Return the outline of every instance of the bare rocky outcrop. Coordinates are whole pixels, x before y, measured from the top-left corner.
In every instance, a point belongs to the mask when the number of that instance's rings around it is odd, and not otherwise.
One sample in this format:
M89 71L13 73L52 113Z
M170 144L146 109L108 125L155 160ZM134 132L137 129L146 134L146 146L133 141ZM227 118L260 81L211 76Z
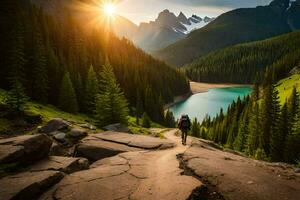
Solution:
M102 128L107 131L121 132L130 133L130 129L126 126L122 124L119 123L108 125Z
M59 156L49 156L51 157L45 159L30 167L30 171L32 172L39 171L43 171L52 170L59 171L70 174L71 173L75 173L73 172L84 170L89 168L89 162L87 159L83 158L62 157Z
M49 134L53 132L68 128L71 124L67 121L60 118L55 118L51 120L46 124L46 125L40 128L39 132Z
M297 200L300 195L300 176L294 172L294 170L291 166L278 163L269 163L267 162L254 160L249 158L214 148L209 142L205 142L200 140L197 140L181 157L182 166L186 172L191 174L198 178L208 186L211 186L215 188L214 195L222 194L221 198L234 200L238 200L242 199L247 200L263 200L267 199L278 200L286 199L293 200Z
M41 134L36 134L38 135L24 135L22 136L5 139L1 139L0 142L0 164L17 163L31 163L39 160L45 157L47 157L51 147L52 143L51 139L49 138L45 135Z
M86 130L78 128L72 128L69 134L71 138L72 137L75 138L80 138L84 137L88 135L88 132Z
M139 182L139 178L129 173L132 169L128 159L121 157L116 158L109 158L99 161L98 165L88 170L77 172L65 177L62 181L49 191L43 195L40 199L44 200L49 199L79 200L91 199L96 200L128 199L137 187ZM130 152L131 156L137 156L138 152ZM125 162L120 162L120 160L125 160Z
M128 146L133 147L144 149L160 149L160 150L174 147L175 146L174 142L170 141L171 140L157 138L149 136L141 135L136 135L124 133L112 132L104 132L106 133L96 134L92 136L95 138L100 139L106 141L123 144Z
M63 177L63 173L56 171L42 171L38 172L27 172L18 174L0 179L0 200L8 200L12 199L19 200L35 199L39 197L42 193L52 186L60 181Z
M177 154L185 151L188 146L179 145L180 139L173 134L178 131L176 129L166 133L166 137L170 139L166 141L177 144L175 148L158 151L143 150L131 152L121 153L113 157L105 158L97 161L92 164L88 170L77 172L67 176L59 183L41 197L41 200L55 200L59 199L74 200L83 200L87 199L100 200L106 200L119 199L146 200L161 199L165 200L184 199L188 199L195 188L202 188L202 182L191 176L182 175L182 169L179 168L179 164L176 158ZM120 134L117 141L113 133L103 133L105 138L123 145L131 142L132 138L128 140L128 136L124 134ZM145 137L142 143L146 142ZM153 145L156 147L160 145Z
M94 161L108 157L114 156L120 153L136 151L140 151L144 149L152 150L159 149L164 149L173 147L174 143L168 140L156 138L148 136L136 135L126 133L112 132L105 132L103 133L91 135L82 140L82 142L76 146L75 151L75 155L78 156L87 158L92 161Z

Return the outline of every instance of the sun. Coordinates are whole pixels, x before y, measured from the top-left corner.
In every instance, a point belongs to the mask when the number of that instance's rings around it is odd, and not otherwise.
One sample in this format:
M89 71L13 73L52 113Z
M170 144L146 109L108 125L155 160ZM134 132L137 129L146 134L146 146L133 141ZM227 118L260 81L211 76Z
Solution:
M112 3L106 3L105 5L104 3L103 9L106 15L109 16L113 16L116 12L116 6Z

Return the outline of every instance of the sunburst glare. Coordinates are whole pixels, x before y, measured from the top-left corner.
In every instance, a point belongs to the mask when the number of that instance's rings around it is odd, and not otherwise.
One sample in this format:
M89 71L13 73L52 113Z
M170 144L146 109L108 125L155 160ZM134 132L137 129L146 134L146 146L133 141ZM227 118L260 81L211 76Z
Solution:
M105 3L103 7L103 9L106 15L111 16L113 16L116 12L116 6L112 3Z

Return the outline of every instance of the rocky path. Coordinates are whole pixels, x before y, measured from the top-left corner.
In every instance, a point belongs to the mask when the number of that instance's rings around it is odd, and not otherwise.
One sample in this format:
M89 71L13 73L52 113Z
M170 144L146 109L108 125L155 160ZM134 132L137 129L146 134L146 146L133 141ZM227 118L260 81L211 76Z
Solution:
M76 158L52 156L42 159L49 151L51 140L44 135L22 136L15 138L0 140L0 164L9 164L15 161L36 161L24 172L6 176L0 179L0 200L19 199L62 200L84 200L88 199L99 200L154 200L158 199L169 200L201 199L210 200L222 200L226 199L235 200L286 200L298 200L300 195L300 176L296 169L289 165L285 164L257 161L238 155L220 150L211 142L189 137L187 146L181 145L181 138L176 135L177 130L173 129L165 133L166 139L160 139L147 136L113 132L94 134L85 137L75 150ZM90 167L87 158L91 161Z
M188 176L182 175L182 171L179 167L179 163L177 159L177 155L182 153L187 150L188 146L182 146L179 138L174 135L177 130L166 132L165 137L168 139L176 143L176 147L172 149L161 151L145 153L142 157L147 157L148 162L144 168L144 173L147 174L147 178L141 180L139 185L134 193L132 194L131 199L138 199L151 200L155 199L174 200L180 200L187 199L191 194L194 189L201 186L201 182L192 176ZM187 142L190 144L191 140Z
M92 169L74 173L66 177L58 184L47 193L40 198L43 199L67 199L77 200L92 199L111 200L115 199L146 200L162 199L167 200L181 200L188 199L194 189L202 185L199 180L191 176L182 175L183 171L179 167L179 163L176 156L184 151L189 147L180 145L180 139L174 135L177 130L172 130L165 134L167 139L175 144L174 148L152 151L154 150L128 152L119 154L113 157L102 159L93 163L90 167Z

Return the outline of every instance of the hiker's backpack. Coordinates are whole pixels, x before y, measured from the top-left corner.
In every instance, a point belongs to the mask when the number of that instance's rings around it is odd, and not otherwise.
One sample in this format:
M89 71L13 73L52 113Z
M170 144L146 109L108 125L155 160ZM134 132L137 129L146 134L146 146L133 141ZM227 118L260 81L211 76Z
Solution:
M182 118L181 123L181 127L185 129L188 129L190 126L190 122L187 116L183 117Z

